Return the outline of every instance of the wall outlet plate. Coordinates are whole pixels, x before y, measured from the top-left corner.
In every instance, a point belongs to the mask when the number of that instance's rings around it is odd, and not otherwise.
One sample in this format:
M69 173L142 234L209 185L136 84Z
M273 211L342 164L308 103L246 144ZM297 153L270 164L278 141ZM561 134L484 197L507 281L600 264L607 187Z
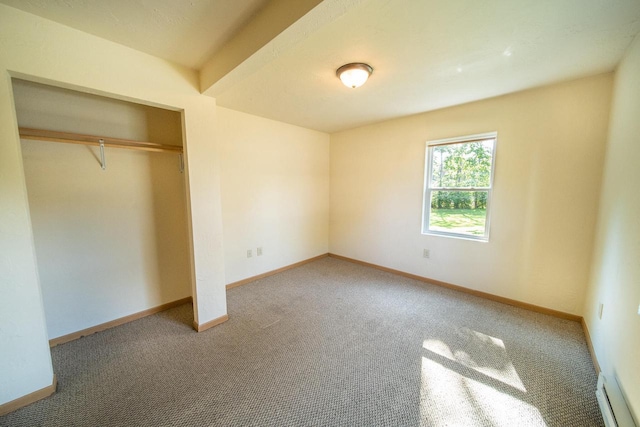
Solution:
M247 251L247 258L251 258L252 256L252 250L250 249L248 250Z

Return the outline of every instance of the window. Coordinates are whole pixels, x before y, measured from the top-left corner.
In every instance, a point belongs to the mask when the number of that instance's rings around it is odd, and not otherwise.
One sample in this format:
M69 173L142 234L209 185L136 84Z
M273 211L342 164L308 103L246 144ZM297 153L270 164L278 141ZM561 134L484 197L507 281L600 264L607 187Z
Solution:
M495 145L498 133L489 133L427 142L425 172L422 233L466 238L487 241L489 236L489 212L492 188Z

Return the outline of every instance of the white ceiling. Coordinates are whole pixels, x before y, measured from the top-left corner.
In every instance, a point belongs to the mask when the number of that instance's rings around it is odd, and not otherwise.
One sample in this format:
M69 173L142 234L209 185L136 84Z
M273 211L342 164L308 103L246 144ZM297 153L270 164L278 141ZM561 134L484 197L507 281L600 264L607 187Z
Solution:
M197 69L232 37L236 31L247 23L269 0L0 0L2 3L129 47L175 62L188 67Z
M326 25L252 74L216 96L218 105L315 129L332 132L378 121L464 103L543 85L613 70L633 38L640 30L640 0L369 0L353 8L340 18ZM335 77L335 69L348 62L367 62L375 69L366 85L356 89L348 89Z
M205 92L216 97L218 105L313 129L332 132L395 117L436 109L613 70L640 29L640 0L325 0L257 51L249 53L244 62L228 73L221 84L214 85ZM9 5L188 66L199 68L266 6L267 0L0 0ZM335 76L335 69L345 62L367 62L375 69L370 81L356 90L345 88ZM284 3L297 0L270 0Z

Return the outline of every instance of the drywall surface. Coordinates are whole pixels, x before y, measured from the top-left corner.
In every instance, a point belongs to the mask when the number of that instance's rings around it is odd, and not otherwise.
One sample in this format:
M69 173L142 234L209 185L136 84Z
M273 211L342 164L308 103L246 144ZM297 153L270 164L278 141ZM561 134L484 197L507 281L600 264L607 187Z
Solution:
M186 174L192 281L196 321L201 324L226 314L223 250L215 117L216 100L198 93L198 77L193 71L154 57L0 4L0 186L2 197L0 208L0 305L0 405L52 384L52 370L39 283L20 145L11 87L10 76L175 110L183 113L183 140L185 144L187 169Z
M53 378L41 293L38 283L38 274L32 236L26 192L12 94L11 81L6 72L0 75L0 272L0 363L0 404L6 403L52 384Z
M381 123L331 135L331 177L330 252L387 267L528 303L575 314L581 314L588 277L598 200L613 77L608 74ZM421 234L425 141L483 133L497 130L494 188L491 204L491 227L489 241L483 242ZM422 257L425 248L430 250L430 260Z
M640 359L640 265L640 222L637 215L640 210L640 193L638 189L640 176L640 38L636 38L616 73L601 200L596 239L594 247L593 268L584 314L600 366L609 382L616 373L636 418L636 423L640 423L640 372L638 368ZM598 315L600 303L604 304L601 320Z
M221 181L226 281L231 283L328 252L329 179L329 135L327 134L218 107L219 135L221 147ZM252 258L247 258L247 250L252 250ZM257 255L257 247L262 248L262 255Z
M184 175L180 171L178 154L106 148L107 169L103 171L98 160L98 149L81 145L23 140L22 149L29 204L49 339L81 330L191 295ZM23 127L89 134L177 145L181 145L182 135L181 115L176 112L15 80L14 93L18 123Z

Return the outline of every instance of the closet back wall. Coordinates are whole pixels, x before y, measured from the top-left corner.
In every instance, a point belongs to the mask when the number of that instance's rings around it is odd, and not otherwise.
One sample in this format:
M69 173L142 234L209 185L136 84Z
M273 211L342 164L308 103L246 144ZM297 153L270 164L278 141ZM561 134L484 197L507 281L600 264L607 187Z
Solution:
M107 170L101 170L97 147L60 143L22 140L22 149L36 253L49 339L55 338L132 314L191 295L184 176L179 172L179 155L105 147ZM181 114L179 113L13 79L13 85L19 126L178 145L182 144Z

